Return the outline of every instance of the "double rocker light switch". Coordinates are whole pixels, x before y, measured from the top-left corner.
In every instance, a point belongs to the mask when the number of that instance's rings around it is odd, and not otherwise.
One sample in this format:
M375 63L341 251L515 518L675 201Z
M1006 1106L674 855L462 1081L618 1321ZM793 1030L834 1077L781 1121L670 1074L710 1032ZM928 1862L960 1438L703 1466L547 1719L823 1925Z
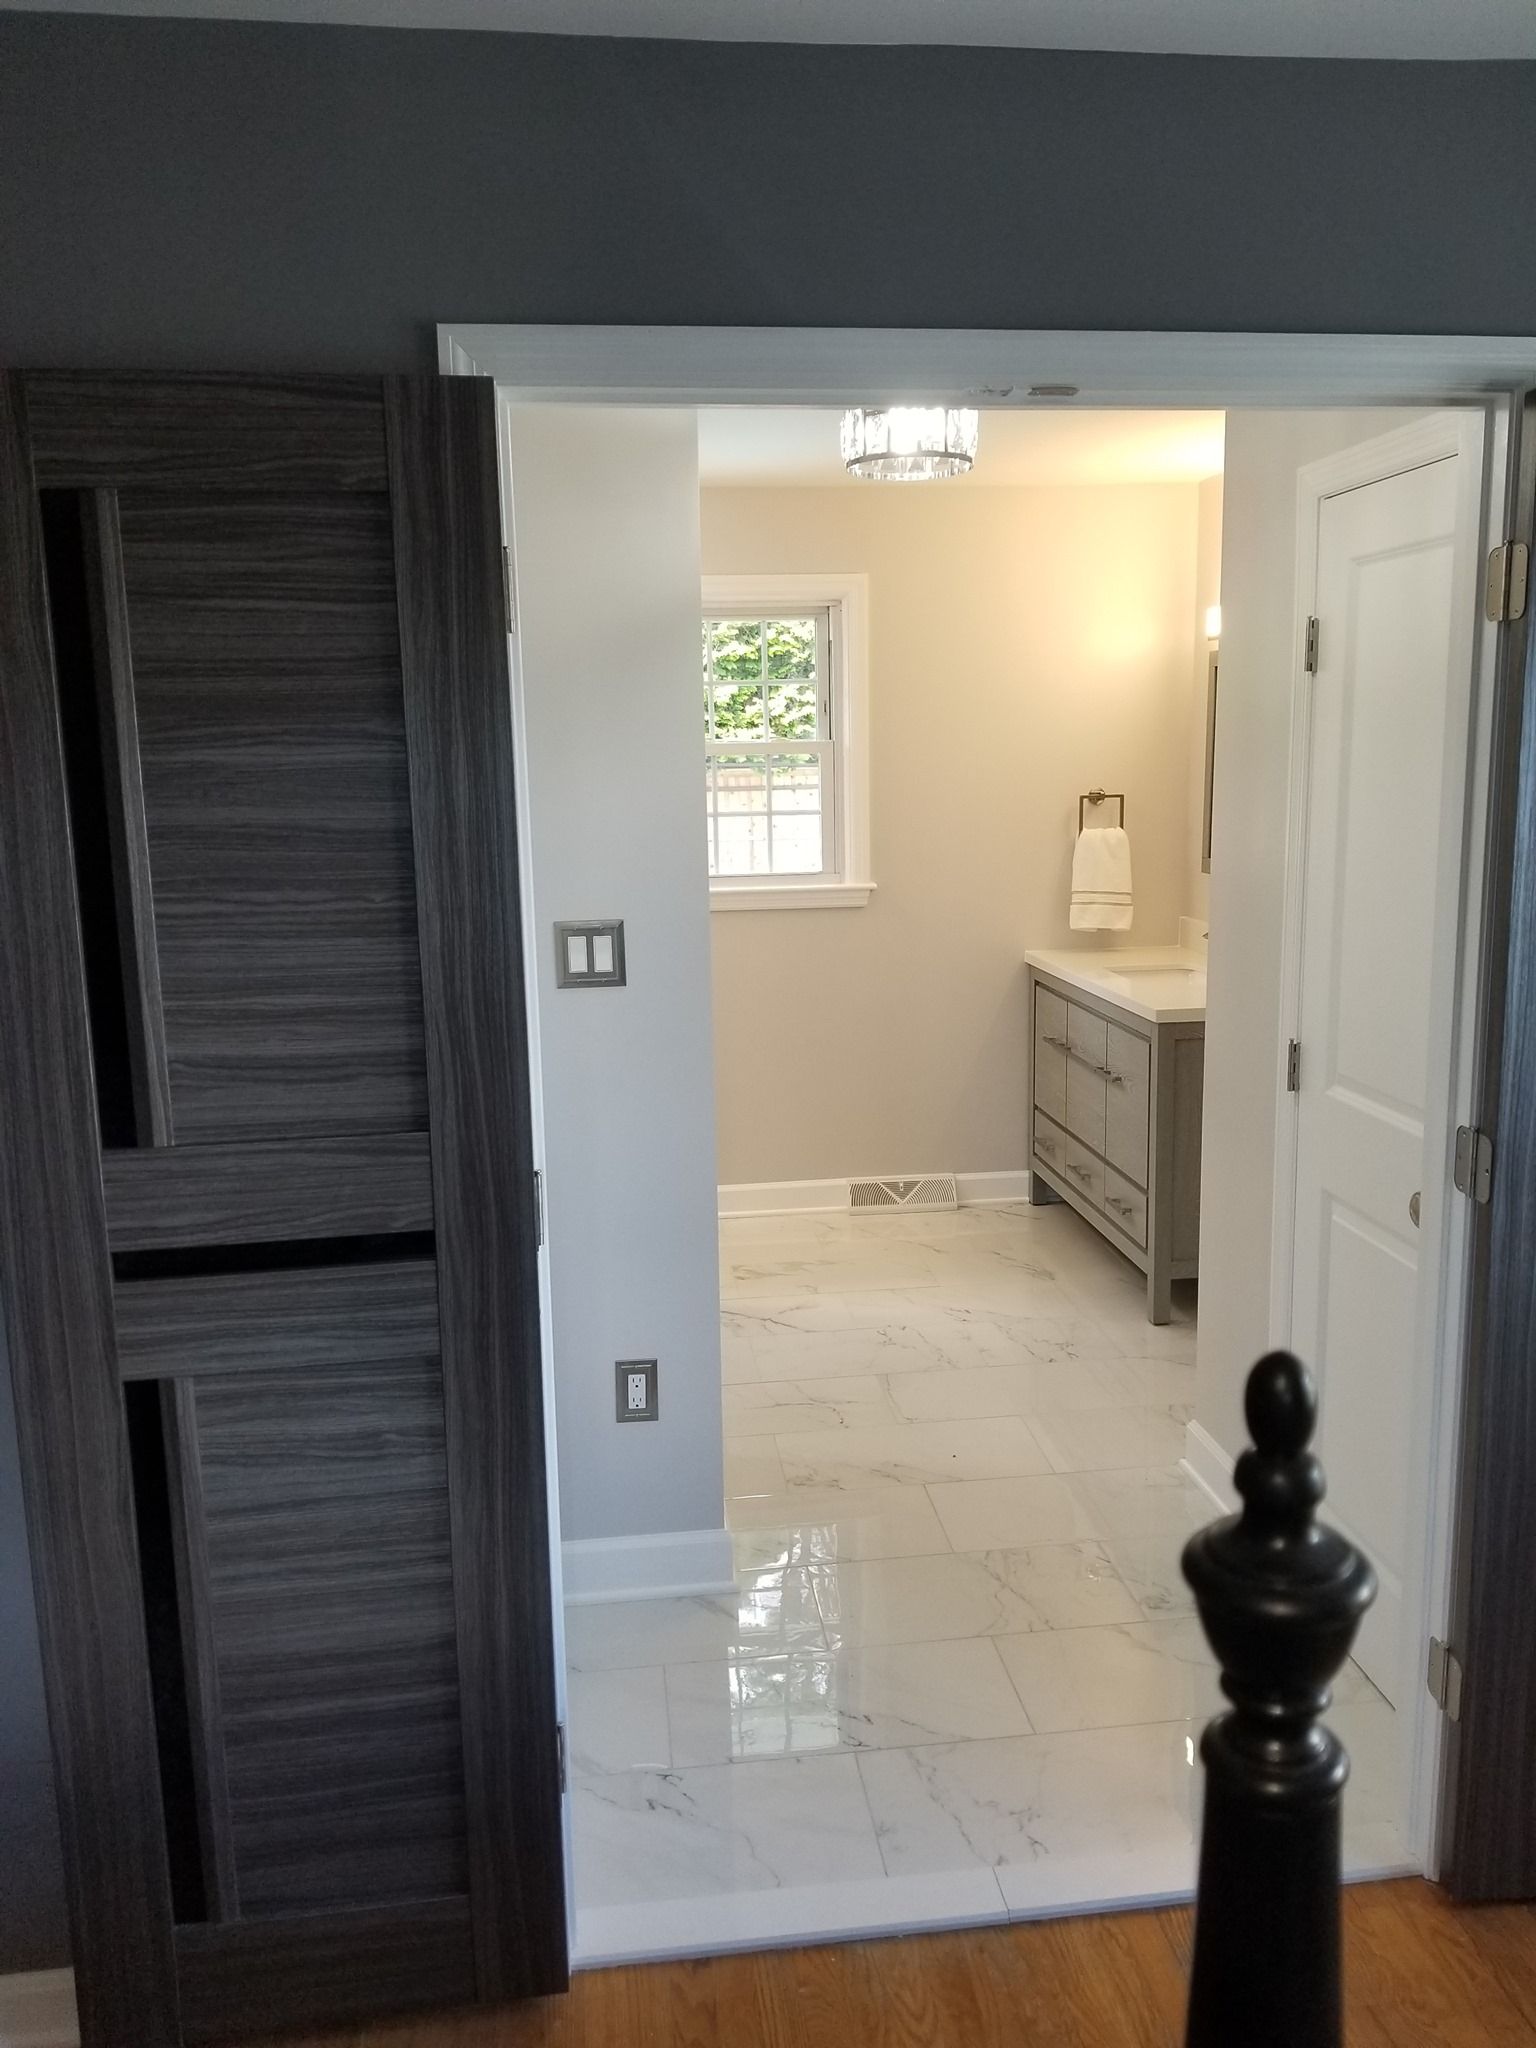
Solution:
M596 922L559 922L555 924L558 987L613 987L626 985L623 925L622 920Z

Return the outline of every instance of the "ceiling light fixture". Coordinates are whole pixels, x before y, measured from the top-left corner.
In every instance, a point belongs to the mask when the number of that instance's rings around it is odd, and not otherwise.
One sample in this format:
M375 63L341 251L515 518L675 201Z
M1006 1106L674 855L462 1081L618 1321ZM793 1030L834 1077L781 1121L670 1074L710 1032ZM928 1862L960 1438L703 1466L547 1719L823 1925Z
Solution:
M973 467L978 443L979 414L974 408L924 407L856 408L844 413L841 426L841 448L844 465L852 475L875 480L922 481L963 475Z

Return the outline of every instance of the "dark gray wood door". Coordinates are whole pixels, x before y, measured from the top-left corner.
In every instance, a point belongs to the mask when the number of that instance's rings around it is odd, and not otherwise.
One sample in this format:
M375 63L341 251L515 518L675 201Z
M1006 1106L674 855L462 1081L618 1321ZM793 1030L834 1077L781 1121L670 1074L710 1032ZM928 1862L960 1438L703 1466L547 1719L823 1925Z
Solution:
M25 376L0 386L0 1113L0 1242L87 2048L146 2048L426 2004L499 1999L562 1987L566 1972L537 1316L535 1229L492 390L482 383Z
M1501 631L1491 784L1483 984L1480 994L1479 1123L1495 1140L1491 1200L1473 1211L1473 1295L1451 1643L1464 1671L1460 1717L1448 1730L1444 1872L1455 1896L1466 1901L1536 1897L1536 1536L1536 877L1536 636L1529 595ZM1520 414L1506 531L1528 549L1536 537L1536 395L1528 394Z

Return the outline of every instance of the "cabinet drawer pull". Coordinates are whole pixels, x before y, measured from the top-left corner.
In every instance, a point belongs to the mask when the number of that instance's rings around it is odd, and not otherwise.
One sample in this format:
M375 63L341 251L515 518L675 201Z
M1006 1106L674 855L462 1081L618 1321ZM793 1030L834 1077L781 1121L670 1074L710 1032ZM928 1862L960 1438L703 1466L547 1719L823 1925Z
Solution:
M1044 1043L1064 1053L1068 1052L1070 1048L1067 1041L1048 1033L1042 1033Z
M1127 1085L1127 1077L1116 1072L1111 1069L1105 1069L1106 1078L1111 1085L1123 1087Z
M1131 1204L1114 1197L1106 1197L1107 1206L1128 1217L1134 1213Z
M1107 1067L1093 1060L1067 1042L1053 1040L1049 1041L1066 1055L1065 1056L1077 1064L1103 1077L1107 1077L1110 1071Z
M1092 1170L1075 1164L1069 1164L1068 1171L1085 1183L1091 1183L1094 1177Z

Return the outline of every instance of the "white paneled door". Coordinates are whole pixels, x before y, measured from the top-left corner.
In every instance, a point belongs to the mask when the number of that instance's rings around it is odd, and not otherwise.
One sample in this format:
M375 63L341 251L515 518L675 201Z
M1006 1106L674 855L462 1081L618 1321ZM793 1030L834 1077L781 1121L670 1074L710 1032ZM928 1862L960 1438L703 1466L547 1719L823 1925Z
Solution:
M1322 1417L1318 1445L1329 1479L1329 1514L1365 1548L1378 1569L1382 1589L1360 1639L1359 1660L1386 1696L1401 1706L1416 1646L1415 1543L1415 1403L1427 1321L1436 1314L1448 1144L1450 1011L1454 996L1471 652L1459 581L1467 572L1465 471L1476 450L1463 448L1316 499L1316 652L1304 751L1305 803L1299 809L1298 1081L1289 1341L1319 1378Z

